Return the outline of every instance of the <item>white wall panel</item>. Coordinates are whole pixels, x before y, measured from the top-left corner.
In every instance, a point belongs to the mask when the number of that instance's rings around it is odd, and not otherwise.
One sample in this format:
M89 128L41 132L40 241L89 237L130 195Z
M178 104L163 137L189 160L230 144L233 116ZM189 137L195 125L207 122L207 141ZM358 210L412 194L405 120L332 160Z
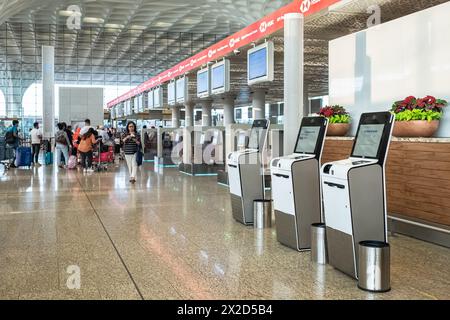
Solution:
M446 3L369 29L364 31L331 41L329 47L330 104L340 104L346 106L351 113L355 120L352 127L352 136L356 133L356 127L360 114L364 112L389 110L393 102L411 95L422 97L429 94L441 98L450 100L450 3ZM445 117L436 136L443 137L450 137L450 107L445 110Z
M103 88L68 87L59 87L59 120L69 124L73 122L81 122L88 118L91 120L91 124L95 126L103 124Z

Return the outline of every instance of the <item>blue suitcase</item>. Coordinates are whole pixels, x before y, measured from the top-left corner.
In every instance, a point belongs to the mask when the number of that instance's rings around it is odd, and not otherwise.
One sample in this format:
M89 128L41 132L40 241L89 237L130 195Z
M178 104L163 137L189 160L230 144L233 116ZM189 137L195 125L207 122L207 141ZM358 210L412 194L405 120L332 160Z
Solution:
M45 165L52 165L53 163L53 153L51 152L46 152L45 155Z
M17 150L16 156L16 160L15 165L18 167L31 167L32 161L32 152L31 147L19 147Z

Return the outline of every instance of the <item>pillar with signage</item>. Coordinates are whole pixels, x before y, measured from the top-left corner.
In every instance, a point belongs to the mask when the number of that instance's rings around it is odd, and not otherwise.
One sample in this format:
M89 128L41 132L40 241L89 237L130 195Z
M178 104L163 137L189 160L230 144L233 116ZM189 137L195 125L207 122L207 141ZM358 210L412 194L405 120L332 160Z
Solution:
M223 123L225 127L226 127L231 124L233 124L235 123L234 114L234 110L235 104L234 106L235 97L231 96L229 96L224 98L223 106L224 110L224 119Z
M195 126L194 125L194 105L196 105L192 102L188 102L184 104L185 108L185 127Z
M55 100L54 77L54 46L42 46L42 69L43 111L43 137L48 140L54 136L54 129L55 125L54 121L55 117Z
M289 153L293 150L295 146L298 128L300 127L302 117L304 116L303 100L304 74L303 64L304 58L304 18L302 14L298 13L289 13L284 16L284 104L284 149L285 153Z
M180 107L178 106L173 106L172 109L172 128L179 128L180 126Z
M202 102L202 126L211 126L212 124L212 100L206 100Z
M264 119L265 117L265 103L266 93L265 89L254 89L252 96L252 101L253 119Z

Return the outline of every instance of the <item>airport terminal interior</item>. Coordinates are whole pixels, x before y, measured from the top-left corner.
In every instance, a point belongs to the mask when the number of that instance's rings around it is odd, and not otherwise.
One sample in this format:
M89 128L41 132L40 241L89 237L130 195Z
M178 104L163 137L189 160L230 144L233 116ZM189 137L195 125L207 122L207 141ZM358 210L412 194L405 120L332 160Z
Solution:
M450 96L450 1L438 0L423 1L403 0L164 0L0 0L0 300L450 300L450 112L447 107Z

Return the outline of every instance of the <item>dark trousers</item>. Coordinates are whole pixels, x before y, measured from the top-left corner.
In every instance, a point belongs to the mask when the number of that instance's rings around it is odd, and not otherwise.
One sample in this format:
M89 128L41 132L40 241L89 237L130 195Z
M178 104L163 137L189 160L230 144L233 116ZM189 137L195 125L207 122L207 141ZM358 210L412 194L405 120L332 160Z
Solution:
M39 144L32 144L32 157L33 163L38 163L40 150L41 145Z
M82 168L83 167L84 169L91 168L92 164L93 155L93 151L88 151L90 152L80 152Z

